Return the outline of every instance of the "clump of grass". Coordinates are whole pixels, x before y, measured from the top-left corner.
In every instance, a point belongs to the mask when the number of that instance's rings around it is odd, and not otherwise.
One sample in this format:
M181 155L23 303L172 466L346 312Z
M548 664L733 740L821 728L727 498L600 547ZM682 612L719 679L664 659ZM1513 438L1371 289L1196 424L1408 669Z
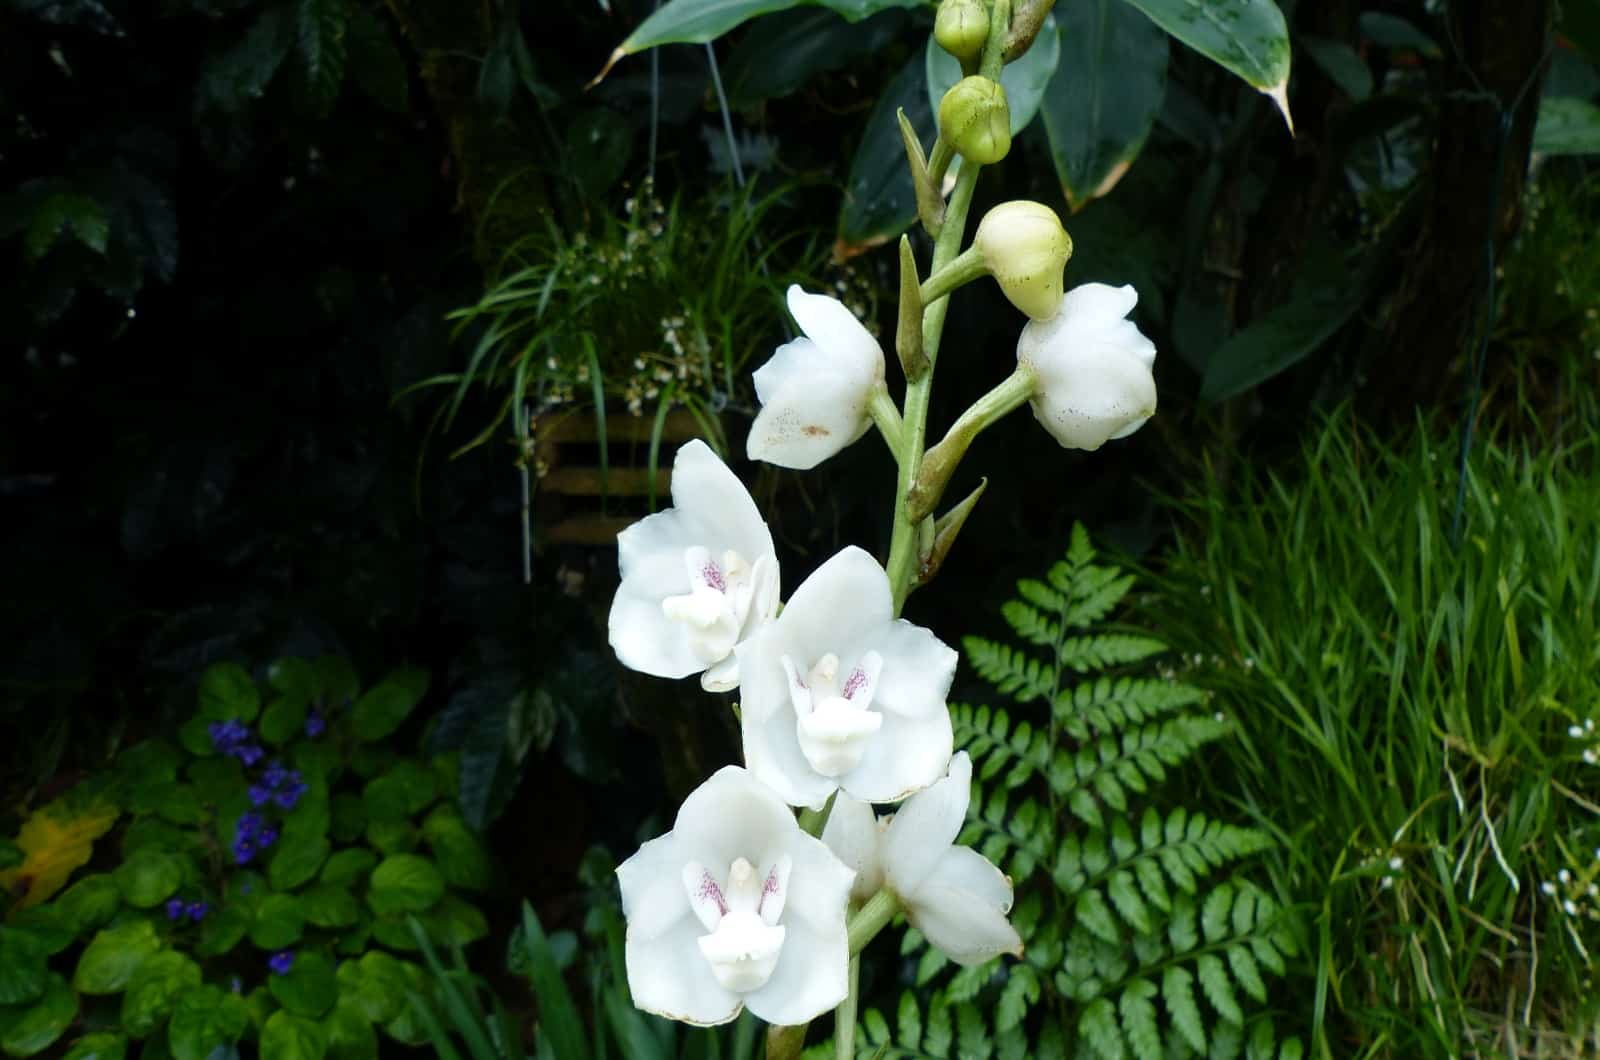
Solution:
M1595 1032L1600 905L1587 891L1600 873L1600 768L1584 759L1595 743L1587 724L1600 712L1600 494L1595 445L1511 449L1482 438L1468 462L1461 539L1452 541L1458 467L1454 437L1422 427L1411 440L1386 448L1343 413L1314 429L1296 469L1225 485L1212 475L1178 509L1185 525L1147 604L1156 627L1231 704L1243 738L1218 746L1210 764L1210 789L1282 839L1269 860L1280 900L1306 911L1314 987L1306 1000L1317 1055L1328 1057L1588 1056L1577 1035Z

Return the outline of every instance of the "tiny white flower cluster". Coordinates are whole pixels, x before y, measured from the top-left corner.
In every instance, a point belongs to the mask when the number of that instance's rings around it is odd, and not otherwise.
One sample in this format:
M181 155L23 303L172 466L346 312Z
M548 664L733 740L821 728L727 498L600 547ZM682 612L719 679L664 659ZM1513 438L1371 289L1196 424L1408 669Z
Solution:
M1540 886L1540 892L1555 903L1565 917L1576 920L1583 919L1600 922L1600 847L1594 851L1594 860L1591 865L1577 873L1568 868L1559 869L1555 880L1544 880Z
M1597 732L1595 718L1586 718L1581 724L1574 724L1569 727L1568 734L1570 738L1584 742L1585 746L1581 753L1582 760L1588 765L1600 765L1600 732Z

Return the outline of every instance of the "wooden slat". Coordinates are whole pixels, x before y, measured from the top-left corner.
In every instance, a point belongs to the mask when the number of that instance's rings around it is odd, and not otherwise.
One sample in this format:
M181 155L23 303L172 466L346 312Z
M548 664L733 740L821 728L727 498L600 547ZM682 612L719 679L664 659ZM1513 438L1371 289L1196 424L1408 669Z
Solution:
M618 516L585 515L565 519L548 529L545 536L552 543L596 546L613 546L618 532L638 521L636 517Z
M539 480L539 490L569 496L596 496L607 495L629 497L644 497L650 493L650 473L648 468L611 467L603 480L600 468L584 466L554 467ZM669 496L671 477L670 468L658 468L655 474L655 492L657 497Z
M545 444L568 442L596 443L598 439L595 420L591 410L582 410L540 425L538 432L538 443ZM649 442L654 428L654 416L643 417L607 415L607 442ZM662 442L678 442L699 436L700 430L698 423L690 413L679 408L668 413L663 423Z

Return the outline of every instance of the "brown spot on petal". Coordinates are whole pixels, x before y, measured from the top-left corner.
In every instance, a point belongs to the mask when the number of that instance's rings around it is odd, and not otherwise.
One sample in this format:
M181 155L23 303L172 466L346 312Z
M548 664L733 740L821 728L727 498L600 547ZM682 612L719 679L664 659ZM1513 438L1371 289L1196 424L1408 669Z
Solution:
M811 438L818 438L827 437L830 433L827 429L817 425L808 425L800 429L802 433Z

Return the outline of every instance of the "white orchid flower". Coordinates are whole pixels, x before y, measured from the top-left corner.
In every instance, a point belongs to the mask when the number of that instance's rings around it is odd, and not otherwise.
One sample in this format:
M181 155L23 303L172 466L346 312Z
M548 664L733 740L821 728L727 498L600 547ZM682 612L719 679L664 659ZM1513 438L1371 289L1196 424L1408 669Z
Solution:
M734 646L775 615L779 600L779 571L771 534L744 485L704 442L695 439L677 450L670 484L674 507L647 517L618 534L621 580L609 616L609 640L620 661L633 669L659 677L678 678L701 672L704 689L723 693L739 686Z
M845 912L853 874L821 841L802 832L787 805L743 768L727 766L717 772L684 800L671 831L646 843L617 869L626 924L625 961L630 989L636 1006L672 1019L705 1026L730 1022L745 1005L760 1019L775 1025L800 1025L841 1004L847 993L848 941Z
M792 805L819 808L837 788L870 802L895 802L944 774L954 745L946 701L958 655L926 629L894 618L891 591L884 569L865 551L850 546L824 563L795 592L778 617L736 648L741 682L741 719L745 760L749 770Z
M1007 919L1013 900L1012 883L993 864L971 848L952 845L965 820L970 797L971 761L964 750L952 757L948 776L908 799L892 817L875 819L871 807L845 795L837 796L822 835L823 841L857 874L852 896L860 901L886 886L898 899L910 923L951 960L964 965L980 964L1004 952L1021 957L1022 941Z
M1090 283L1068 291L1054 317L1030 321L1022 330L1017 349L1018 362L1032 369L1037 387L1031 402L1035 417L1063 447L1096 450L1107 440L1125 437L1143 425L1156 411L1157 395L1152 372L1156 351L1153 343L1126 317L1138 300L1134 287Z
M753 373L756 390L762 408L751 427L747 442L749 458L799 470L810 469L860 438L870 425L869 403L874 389L884 384L885 360L881 346L841 301L824 295L808 294L795 284L787 292L788 309L805 336L780 346L769 361Z

